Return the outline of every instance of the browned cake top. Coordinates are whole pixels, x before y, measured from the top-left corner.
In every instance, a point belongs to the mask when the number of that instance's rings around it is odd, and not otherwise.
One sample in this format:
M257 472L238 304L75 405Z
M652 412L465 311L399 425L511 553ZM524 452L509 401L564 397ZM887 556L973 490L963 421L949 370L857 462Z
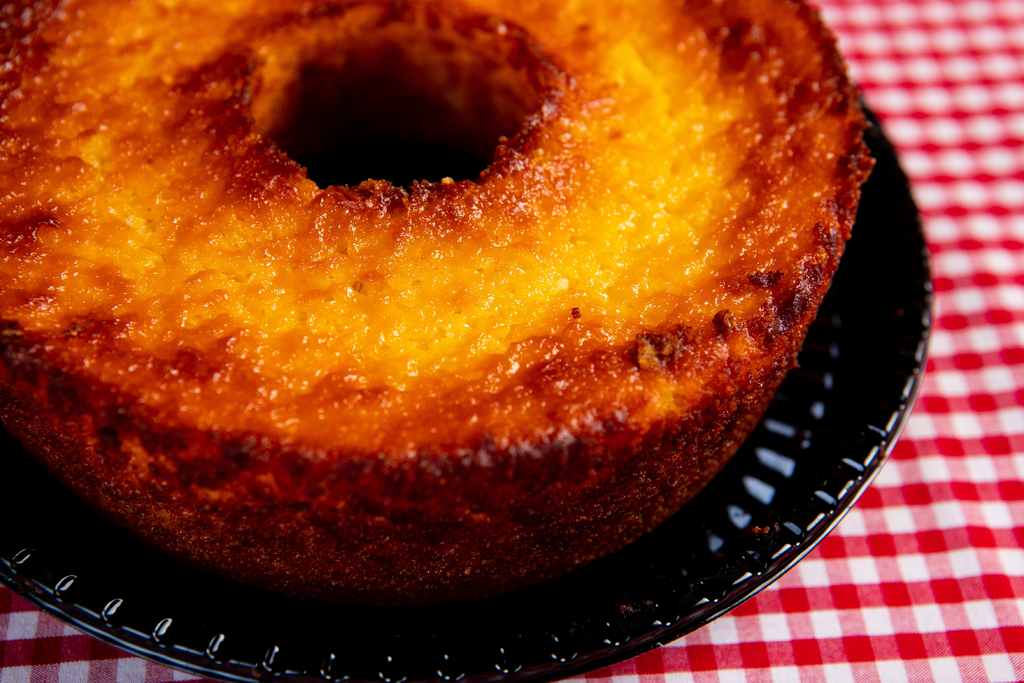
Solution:
M860 137L863 120L832 44L815 16L802 3L755 0L375 2L75 0L60 5L6 6L0 123L0 320L13 321L27 351L100 387L117 387L118 400L148 411L157 423L266 435L307 445L399 454L462 443L555 439L566 425L580 432L685 411L706 394L790 360L794 330L836 267L868 163ZM390 137L450 146L495 160L479 178L394 186L380 178L355 186L317 187L297 161L349 141Z

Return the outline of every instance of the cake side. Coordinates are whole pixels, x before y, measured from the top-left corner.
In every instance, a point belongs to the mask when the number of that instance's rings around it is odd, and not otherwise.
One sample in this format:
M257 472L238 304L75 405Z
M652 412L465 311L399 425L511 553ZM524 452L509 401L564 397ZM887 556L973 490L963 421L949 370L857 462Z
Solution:
M615 421L546 442L521 442L505 447L485 442L472 451L424 451L400 464L370 454L334 453L288 446L255 434L221 434L178 428L167 431L126 405L116 392L52 371L27 353L12 349L33 341L9 329L2 350L14 374L3 377L0 410L10 431L67 485L110 518L178 559L232 579L293 595L354 603L419 603L478 597L523 587L593 561L654 528L700 490L716 474L755 425L787 368L783 364L761 382L708 397L700 409L643 433Z

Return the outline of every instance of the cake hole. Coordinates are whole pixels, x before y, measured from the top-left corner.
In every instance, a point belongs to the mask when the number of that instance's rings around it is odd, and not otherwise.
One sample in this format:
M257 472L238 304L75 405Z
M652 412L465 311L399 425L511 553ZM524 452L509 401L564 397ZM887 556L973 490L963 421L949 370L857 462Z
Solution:
M501 138L516 136L528 115L540 109L542 99L524 38L489 18L452 19L432 14L370 19L348 14L313 32L303 31L304 41L283 41L265 50L267 58L253 80L252 110L257 130L305 168L309 177L322 188L334 185L357 185L366 179L387 180L398 186L410 186L414 181L475 180L492 161Z

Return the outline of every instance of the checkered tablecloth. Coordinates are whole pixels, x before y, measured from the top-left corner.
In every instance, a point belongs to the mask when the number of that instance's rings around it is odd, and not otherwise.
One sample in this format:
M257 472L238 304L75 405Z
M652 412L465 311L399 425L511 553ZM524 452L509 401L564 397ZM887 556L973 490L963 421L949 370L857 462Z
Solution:
M902 439L878 479L834 533L779 582L728 615L666 647L585 677L615 683L701 682L1024 681L1024 0L821 0L820 4L864 93L900 153L925 220L926 234L933 256L936 298L930 361L921 397ZM0 588L0 683L150 682L192 679L186 675L124 654L77 633L6 590Z

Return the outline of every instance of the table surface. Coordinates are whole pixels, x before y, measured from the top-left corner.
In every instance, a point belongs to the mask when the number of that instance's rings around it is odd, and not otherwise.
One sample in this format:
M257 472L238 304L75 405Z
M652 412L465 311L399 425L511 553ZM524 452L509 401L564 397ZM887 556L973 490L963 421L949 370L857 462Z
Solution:
M1024 0L818 0L826 20L836 33L853 75L896 146L919 203L932 256L936 298L931 354L921 396L900 442L878 479L835 531L791 571L770 588L712 624L661 649L579 678L617 683L708 682L1024 681ZM0 587L0 683L150 682L192 680L192 676L124 654L66 626Z

